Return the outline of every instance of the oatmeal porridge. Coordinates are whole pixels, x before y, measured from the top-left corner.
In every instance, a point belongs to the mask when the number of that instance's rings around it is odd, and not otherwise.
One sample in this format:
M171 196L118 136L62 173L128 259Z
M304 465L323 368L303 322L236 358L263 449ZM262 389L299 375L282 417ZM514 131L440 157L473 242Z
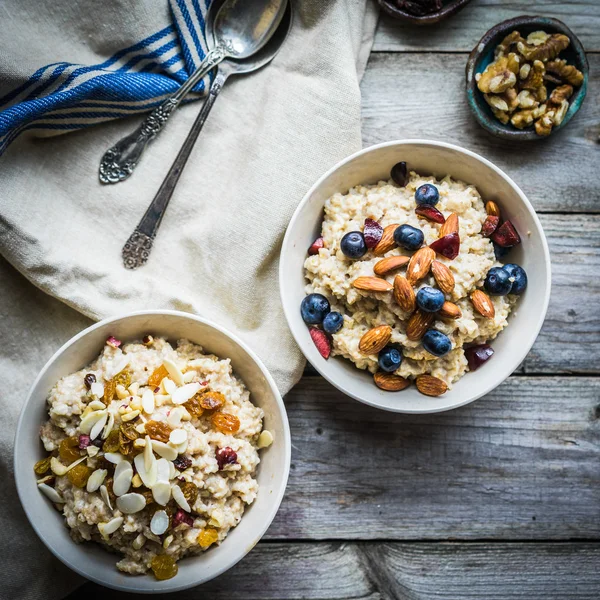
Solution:
M440 180L408 171L404 162L393 167L391 180L352 188L347 194L337 193L326 201L321 235L310 248L305 264L305 275L308 281L301 311L314 342L324 358L339 356L374 374L375 383L384 390L399 391L415 380L420 391L428 395L441 395L469 370L474 370L494 353L489 344L508 324L509 314L526 286L526 273L517 264L502 265L501 258L521 239L509 219L502 221L498 205L492 201L485 202L475 187L447 176Z
M147 336L141 342L123 344L111 336L97 359L85 368L61 379L48 394L48 419L39 432L48 456L34 465L40 489L62 513L75 542L93 541L121 556L116 567L129 574L142 574L151 569L158 580L176 575L178 560L188 555L197 554L224 540L230 530L240 522L246 507L255 500L258 490L256 471L260 461L258 450L271 444L273 436L263 428L263 412L250 401L250 393L232 371L230 360L203 353L202 347L181 339L175 348L164 339Z

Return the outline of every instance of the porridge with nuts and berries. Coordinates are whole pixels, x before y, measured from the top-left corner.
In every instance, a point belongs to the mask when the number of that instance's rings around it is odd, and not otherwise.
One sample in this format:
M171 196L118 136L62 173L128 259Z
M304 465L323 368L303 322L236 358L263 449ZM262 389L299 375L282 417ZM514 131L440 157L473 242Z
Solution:
M312 245L305 263L306 294L301 307L302 316L319 351L324 358L340 356L373 373L376 386L389 391L401 391L414 380L421 394L440 396L468 371L476 369L493 355L490 343L507 325L510 312L528 283L525 272L519 265L501 263L508 250L520 242L519 235L510 220L502 220L499 206L493 201L484 202L476 188L447 176L440 180L410 172L405 163L398 163L392 170L392 180L354 187L346 194L338 193L326 200L321 235Z
M197 554L224 540L230 530L240 522L246 506L255 500L258 490L256 471L260 461L258 450L270 445L273 436L262 428L263 411L252 403L245 385L233 375L230 360L204 354L201 347L182 339L175 348L164 339L146 336L143 341L123 344L111 336L97 359L87 367L60 380L48 395L48 419L39 432L48 456L35 464L39 488L63 514L72 538L77 542L94 541L121 556L116 567L129 574L142 574L151 569L157 579L167 579L177 574L177 561L187 555Z

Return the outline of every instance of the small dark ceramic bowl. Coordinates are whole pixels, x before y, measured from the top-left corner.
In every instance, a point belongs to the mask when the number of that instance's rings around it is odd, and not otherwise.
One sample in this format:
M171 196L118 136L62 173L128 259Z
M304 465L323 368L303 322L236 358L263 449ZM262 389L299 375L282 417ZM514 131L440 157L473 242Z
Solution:
M397 19L419 25L427 25L437 23L458 12L472 0L443 0L443 6L439 11L429 14L421 16L414 15L398 7L394 0L378 0L379 4L384 12Z
M561 33L567 35L571 41L569 47L560 53L559 58L565 58L568 64L573 65L584 74L583 84L575 90L569 101L569 108L561 124L553 127L551 135L566 126L582 105L587 89L589 67L583 46L577 37L563 22L549 17L527 16L519 16L496 25L485 34L470 54L466 69L466 89L469 106L481 126L494 135L503 139L525 141L544 139L546 137L537 135L533 127L519 130L510 123L504 124L497 120L477 86L475 75L483 72L488 65L493 62L495 49L505 36L515 30L519 31L524 38L532 32L542 30L548 33Z

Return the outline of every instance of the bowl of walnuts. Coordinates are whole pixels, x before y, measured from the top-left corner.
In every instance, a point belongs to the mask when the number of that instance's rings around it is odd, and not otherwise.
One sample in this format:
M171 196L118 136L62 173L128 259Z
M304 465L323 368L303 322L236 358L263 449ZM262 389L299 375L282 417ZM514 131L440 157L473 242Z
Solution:
M480 125L495 136L512 140L533 140L546 137L566 126L580 108L586 95L589 67L582 44L571 30L559 20L545 17L521 16L503 22L490 29L482 38L469 56L466 71L467 96L470 107Z

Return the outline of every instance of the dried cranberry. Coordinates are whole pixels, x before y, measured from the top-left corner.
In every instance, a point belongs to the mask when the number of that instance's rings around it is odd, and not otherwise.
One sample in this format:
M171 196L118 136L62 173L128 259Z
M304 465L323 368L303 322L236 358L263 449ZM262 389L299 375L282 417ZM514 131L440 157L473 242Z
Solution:
M192 465L192 459L185 455L179 455L173 462L174 466L180 471L184 471Z
M111 346L114 348L118 348L122 345L122 341L117 339L113 336L109 336L106 341L106 344Z
M310 255L314 255L318 254L319 250L324 247L324 241L322 237L318 237L312 244L309 248L308 250L308 254Z
M378 222L371 219L367 218L364 224L363 234L366 246L369 248L374 248L379 242L383 234L383 228Z
M433 206L427 205L421 205L416 207L415 212L417 215L422 216L431 221L441 224L445 223L445 218L441 212Z
M406 162L400 162L392 167L390 175L393 180L397 185L401 187L405 187L408 182L409 176L408 170Z
M465 356L467 359L470 371L474 371L491 358L494 352L493 348L487 344L480 344L482 345L473 346L469 348L465 349Z
M330 355L331 351L331 342L327 334L323 331L314 327L309 327L309 333L317 349L323 358L328 359Z
M194 520L192 516L179 508L173 517L173 527L177 527L179 525L183 523L191 527L193 526Z
M481 234L485 237L489 237L495 232L498 227L499 223L499 217L494 215L488 215L482 226Z
M219 470L223 470L224 466L230 464L237 464L237 454L231 447L226 447L221 449L217 448L215 452L216 459L218 464Z
M92 443L90 436L85 434L80 434L79 437L79 449L84 449L91 445Z
M84 379L84 383L87 389L91 389L91 385L96 382L96 378L94 374L93 373L89 373L85 375Z
M451 260L458 256L460 247L460 239L458 233L451 233L453 234L446 235L430 244L430 248L434 250L437 253Z
M497 229L491 237L492 241L502 247L512 247L520 243L521 240L519 235L513 224L508 219Z

